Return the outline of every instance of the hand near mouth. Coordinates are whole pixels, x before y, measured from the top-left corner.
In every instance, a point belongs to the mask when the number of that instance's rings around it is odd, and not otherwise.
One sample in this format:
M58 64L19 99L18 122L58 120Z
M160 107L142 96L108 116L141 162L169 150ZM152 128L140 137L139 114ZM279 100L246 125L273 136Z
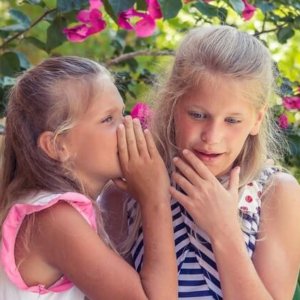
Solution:
M174 187L170 187L170 192L173 197L181 203L192 217L197 225L208 234L211 239L215 239L218 235L223 234L229 235L232 230L240 229L238 215L238 200L239 172L240 168L236 167L230 172L228 189L224 187L210 171L207 167L195 154L188 150L183 150L183 156L184 160L178 157L174 157L174 164L178 170L171 175L175 182L185 193L179 191Z

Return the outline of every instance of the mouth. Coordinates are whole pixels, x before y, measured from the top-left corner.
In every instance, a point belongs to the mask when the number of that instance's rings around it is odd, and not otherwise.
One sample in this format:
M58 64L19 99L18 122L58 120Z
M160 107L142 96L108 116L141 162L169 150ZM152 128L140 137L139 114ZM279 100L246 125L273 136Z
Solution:
M207 162L216 160L217 159L221 156L222 156L223 153L211 152L203 151L199 151L195 150L193 151L194 153L200 160L205 161Z

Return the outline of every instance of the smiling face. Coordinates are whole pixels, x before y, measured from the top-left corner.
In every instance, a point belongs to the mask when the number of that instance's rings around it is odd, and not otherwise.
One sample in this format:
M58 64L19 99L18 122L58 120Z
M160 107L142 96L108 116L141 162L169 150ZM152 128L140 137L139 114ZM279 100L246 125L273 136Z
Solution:
M117 138L116 131L118 126L123 120L124 103L117 89L109 77L105 76L99 76L96 81L94 97L91 101L89 106L76 122L74 126L64 135L64 141L70 155L69 163L72 169L86 188L89 193L94 194L99 192L107 181L121 176L121 171L118 158L117 145Z
M191 150L210 170L216 176L220 176L225 174L229 171L242 149L246 140L249 135L256 135L259 131L260 125L264 115L264 110L256 111L250 101L243 96L247 83L227 78L215 77L210 76L203 79L200 85L189 90L179 101L176 106L174 116L176 145L182 150L187 149Z

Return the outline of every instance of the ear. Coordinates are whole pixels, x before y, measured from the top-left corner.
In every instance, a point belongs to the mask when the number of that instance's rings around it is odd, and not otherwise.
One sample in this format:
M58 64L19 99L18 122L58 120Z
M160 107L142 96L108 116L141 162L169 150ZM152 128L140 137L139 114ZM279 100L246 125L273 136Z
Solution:
M40 135L38 139L38 145L43 151L46 155L55 160L62 162L66 161L69 157L68 151L66 146L61 138L54 135L54 133L50 131L46 131L41 134Z
M250 132L250 135L256 135L258 134L263 120L267 109L267 107L265 106L259 110L258 111L256 114L256 119L253 127Z

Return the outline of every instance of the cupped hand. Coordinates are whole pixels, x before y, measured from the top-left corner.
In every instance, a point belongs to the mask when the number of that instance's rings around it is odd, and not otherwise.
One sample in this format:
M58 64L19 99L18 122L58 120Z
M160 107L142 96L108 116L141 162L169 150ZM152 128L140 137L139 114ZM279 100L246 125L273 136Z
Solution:
M214 238L221 234L227 234L232 230L236 230L237 226L239 227L238 212L238 197L239 175L239 167L235 167L230 174L228 189L224 187L210 171L201 160L194 155L191 151L183 150L183 159L178 157L174 157L174 164L178 170L171 175L175 182L184 192L182 192L173 187L170 187L170 193L177 201L181 203L192 217L197 225L208 234L209 238Z
M120 124L117 132L118 142L118 150L121 168L125 180L121 181L114 181L118 186L126 190L142 205L146 204L148 200L152 202L156 201L170 200L170 195L169 191L170 183L168 174L165 166L153 140L152 136L149 130L143 130L138 119L133 119L129 116L124 117L124 124Z

